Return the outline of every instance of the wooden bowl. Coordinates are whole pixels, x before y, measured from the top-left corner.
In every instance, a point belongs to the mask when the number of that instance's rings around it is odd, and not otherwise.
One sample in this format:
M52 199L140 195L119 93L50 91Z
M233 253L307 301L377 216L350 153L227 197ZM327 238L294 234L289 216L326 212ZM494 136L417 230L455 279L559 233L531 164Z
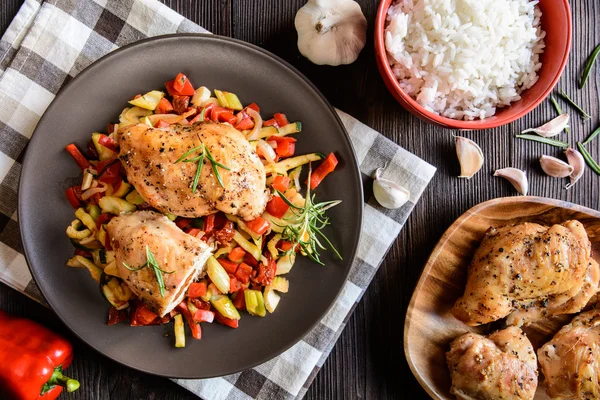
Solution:
M450 311L455 302L463 293L466 284L467 268L488 227L527 222L533 222L548 226L572 219L577 219L584 225L592 244L592 256L600 263L600 212L570 203L541 197L510 197L491 200L473 207L456 220L444 234L429 258L414 292L407 312L404 335L404 350L409 365L414 375L426 391L435 399L455 399L450 393L451 382L445 358L450 342L460 335L469 331L487 333L499 327L492 324L476 327L470 327L453 317ZM572 316L566 315L540 321L524 329L536 350L553 336ZM545 392L541 373L535 400L549 399Z

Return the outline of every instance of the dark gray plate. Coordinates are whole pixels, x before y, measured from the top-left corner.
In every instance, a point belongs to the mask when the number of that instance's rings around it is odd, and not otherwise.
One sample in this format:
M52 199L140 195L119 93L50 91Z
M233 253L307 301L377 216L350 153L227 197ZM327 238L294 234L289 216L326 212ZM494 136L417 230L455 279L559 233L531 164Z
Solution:
M333 303L343 286L356 251L362 222L362 188L355 155L343 126L333 109L313 85L290 65L262 49L240 41L211 35L169 35L139 42L116 51L95 62L65 87L50 106L39 123L27 151L21 177L19 196L19 219L26 256L32 273L48 303L63 321L86 343L116 361L135 369L162 376L186 378L206 378L238 372L266 361L285 351L304 336L324 315ZM324 153L334 151L340 161L338 168L317 190L318 200L342 199L344 203L328 212L334 224L328 233L343 255L344 261L337 260L328 252L324 259L326 268L301 258L289 274L290 292L284 295L275 313L264 318L252 317L244 313L238 329L232 329L216 324L202 324L203 340L197 341L188 336L186 349L174 349L172 336L164 337L172 331L172 324L153 327L132 327L124 323L113 326L106 326L108 306L99 293L97 285L85 270L67 268L64 263L74 252L64 230L75 216L63 193L78 175L78 168L64 149L65 144L75 142L84 149L93 131L104 131L107 123L116 121L127 100L137 93L160 88L179 71L187 74L194 85L225 90L237 93L244 104L254 101L260 105L263 117L284 111L291 120L302 120L304 129L298 137L297 154L318 151Z

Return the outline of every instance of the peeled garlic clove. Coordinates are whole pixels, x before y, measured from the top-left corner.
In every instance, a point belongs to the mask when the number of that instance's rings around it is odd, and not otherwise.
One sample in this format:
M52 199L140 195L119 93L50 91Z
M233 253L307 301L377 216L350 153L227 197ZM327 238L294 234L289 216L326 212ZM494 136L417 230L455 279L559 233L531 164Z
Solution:
M525 133L533 132L541 136L546 138L555 136L561 133L564 129L568 127L569 119L569 115L565 113L555 118L543 125L537 128L533 128L527 129L521 132L522 134Z
M461 168L461 173L459 178L465 178L470 179L483 167L484 157L481 148L476 143L469 139L461 136L456 136L456 151Z
M540 163L541 167L545 173L549 176L559 178L564 178L570 176L574 169L571 165L557 158L551 156L543 155L540 159Z
M297 13L295 19L295 25L298 35L298 48L302 55L314 63L320 65L330 65L335 66L354 62L363 48L366 42L367 21L361 10L360 5L352 0L309 0Z
M380 177L383 168L378 168L375 173L373 185L373 193L375 198L381 206L390 209L397 209L406 203L410 198L410 191L390 180L386 179Z
M495 171L494 176L502 177L508 180L520 194L526 196L528 192L528 180L524 171L514 168L503 168Z
M582 154L578 151L572 148L568 148L565 152L569 165L573 166L573 170L570 176L570 184L566 185L566 189L568 189L574 185L580 178L583 174L585 170L586 164Z

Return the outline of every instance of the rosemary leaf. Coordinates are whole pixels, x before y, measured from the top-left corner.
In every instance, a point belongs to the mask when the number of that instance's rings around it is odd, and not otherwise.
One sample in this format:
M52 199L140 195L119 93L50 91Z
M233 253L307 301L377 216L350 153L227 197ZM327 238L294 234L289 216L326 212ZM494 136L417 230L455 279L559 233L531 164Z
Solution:
M583 145L583 144L578 142L577 145L583 157L588 165L596 174L600 175L600 167L597 162L593 159L591 155L588 151Z
M158 264L153 254L150 250L148 245L146 245L146 256L147 260L145 264L144 264L138 268L133 268L122 262L122 265L127 269L131 271L137 271L142 269L146 267L151 269L154 271L160 291L161 297L164 297L164 293L165 287L163 274L171 274L176 271L172 271L168 272L161 269Z
M534 141L562 148L568 148L569 144L566 142L556 140L548 138L546 138L536 135L523 134L521 135L516 135L517 138L522 139Z
M203 148L203 145L196 147L191 149L185 153L179 158L173 163L176 164L182 161L184 161L185 158L191 154Z
M596 59L600 53L600 45L598 45L594 50L588 59L584 70L583 73L580 86L580 89L584 89L583 88L587 80L588 79Z
M193 183L192 188L192 193L195 193L197 188L198 183L202 168L204 159L204 153L202 153L202 155L198 157L198 162L196 172Z
M589 137L581 144L586 145L589 143L594 139L600 134L600 127L598 127L595 131L591 133Z
M561 90L560 94L565 100L580 112L585 119L588 119L592 117L585 111L568 96L564 91L565 90Z
M200 146L191 149L185 153L178 159L173 163L175 164L181 162L197 162L197 167L192 186L192 193L196 192L197 187L203 163L205 158L209 160L212 169L219 184L224 188L223 180L219 172L217 167L225 169L230 171L230 168L216 161L213 157L209 150L202 142L199 136L197 137L200 141ZM201 151L200 155L186 160L186 157L197 151Z

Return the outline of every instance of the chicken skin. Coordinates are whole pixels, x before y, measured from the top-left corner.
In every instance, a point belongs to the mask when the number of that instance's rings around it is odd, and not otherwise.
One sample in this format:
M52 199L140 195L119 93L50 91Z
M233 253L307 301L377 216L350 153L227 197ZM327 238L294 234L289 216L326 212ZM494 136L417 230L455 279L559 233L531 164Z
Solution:
M212 253L212 249L203 241L185 233L166 217L160 214L150 211L138 211L128 214L124 214L115 217L107 224L106 229L111 239L120 276L128 285L134 294L138 297L153 311L162 317L168 313L182 301L190 284L202 273L205 262ZM160 272L164 281L164 296L161 292L155 269L148 265L147 249L151 252L162 272Z
M600 310L592 310L581 314L574 318L571 323L565 326L555 335L553 339L538 350L538 357L542 371L544 375L547 394L552 398L590 400L600 398Z
M584 227L579 221L571 220L549 228L535 223L529 223L488 229L469 266L467 283L464 295L458 299L452 310L454 316L468 325L475 326L495 321L508 316L507 323L517 325L526 324L545 316L579 312L598 290L599 275L596 264L590 260L591 245Z
M474 333L467 333L454 340L450 346L450 350L446 355L452 381L451 393L459 399L466 400L533 399L538 385L536 356L532 345L520 328L510 327L485 337Z
M118 132L117 139L120 146L119 157L125 169L128 179L145 201L162 213L168 213L184 217L200 217L220 211L238 216L246 220L252 220L262 214L269 199L269 193L266 187L266 174L262 163L243 134L229 125L206 122L187 126L174 125L168 128L152 128L144 124L128 126ZM192 192L193 184L199 162L183 162L201 156L202 147L184 156L189 151L202 145L208 150L205 154L197 185L196 191ZM222 179L223 187L219 182L207 153L217 162L228 168L215 167Z

